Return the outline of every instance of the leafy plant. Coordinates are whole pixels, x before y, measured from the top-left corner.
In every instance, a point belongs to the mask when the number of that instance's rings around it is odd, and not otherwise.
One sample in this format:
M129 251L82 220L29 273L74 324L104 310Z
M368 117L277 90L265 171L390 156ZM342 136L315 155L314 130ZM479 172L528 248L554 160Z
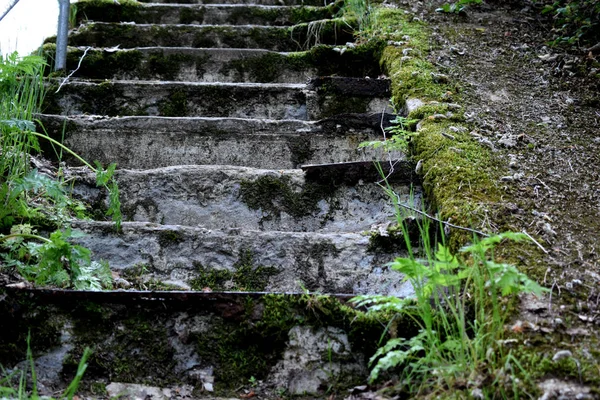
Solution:
M369 147L378 148L382 148L388 151L400 150L401 151L407 151L411 137L415 135L415 132L410 131L410 126L416 124L419 120L408 119L402 116L396 116L396 118L391 121L393 125L384 129L385 131L391 133L391 137L385 140L369 141L363 142L359 144L359 148Z
M14 225L11 230L11 234L6 236L0 235L0 244L7 252L0 255L7 267L14 267L25 278L38 284L50 284L54 286L67 288L68 287L83 290L100 290L104 288L112 288L112 276L107 263L103 262L96 262L91 260L91 251L87 248L69 243L68 239L81 237L83 233L69 229L63 231L57 230L47 238L37 235L34 229L29 225Z
M68 241L78 236L69 227L69 221L75 216L81 217L85 208L82 203L72 199L65 189L66 182L43 175L30 167L31 154L40 150L38 140L42 139L73 155L81 162L96 172L97 185L107 188L110 202L108 212L119 230L121 222L119 191L114 176L116 165L112 164L105 169L97 162L95 168L57 140L35 130L34 115L39 114L44 96L43 72L46 65L43 58L36 56L19 57L16 52L6 57L0 56L0 227L4 233L10 228L10 235L0 235L0 258L4 261L2 266L16 268L21 275L39 284L48 284L79 289L99 289L112 286L110 272L106 263L91 262L89 250ZM59 228L47 238L37 235L29 223L41 222L45 227L54 225Z
M469 5L476 4L481 4L483 0L459 0L453 3L444 3L441 7L436 9L436 12L449 13L460 14L464 14Z
M593 44L600 39L600 0L557 0L544 6L541 11L542 14L552 14L555 26L553 30L556 35L555 39L550 43L554 45L565 44L569 45L586 43Z
M443 234L437 244L429 235L429 224L427 220L420 222L421 242L420 248L413 249L403 218L399 213L398 217L409 253L408 257L398 258L389 266L404 275L414 289L414 297L404 299L381 296L358 296L352 300L359 306L369 307L369 312L394 311L411 320L420 328L418 334L412 337L393 337L370 358L372 369L369 381L374 382L389 370L400 371L400 389L415 395L437 386L451 388L458 382L469 380L481 381L507 368L507 364L517 364L516 359L500 345L507 316L505 308L511 296L521 293L532 293L539 295L547 291L512 265L494 262L494 248L504 240L521 241L529 239L525 234L509 232L482 239L474 239L474 243L461 249L458 254L452 254L444 242ZM504 391L504 382L496 382L498 391ZM416 258L416 253L423 254L423 258Z

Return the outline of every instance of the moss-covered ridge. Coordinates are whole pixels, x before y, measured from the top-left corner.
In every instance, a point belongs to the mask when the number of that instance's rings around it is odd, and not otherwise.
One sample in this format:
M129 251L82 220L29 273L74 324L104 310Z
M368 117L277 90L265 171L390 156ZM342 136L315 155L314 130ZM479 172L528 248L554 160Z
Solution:
M499 177L499 162L489 148L483 146L469 134L470 128L464 121L461 109L456 103L460 101L460 85L439 72L428 59L430 44L430 31L427 25L400 9L379 8L375 19L374 33L390 43L383 51L381 63L391 80L393 101L397 108L412 112L407 117L422 120L410 143L411 157L419 165L418 172L423 178L423 187L432 207L440 213L441 218L455 224L470 227L480 227L489 211L490 205L499 201L500 191L496 183ZM469 238L465 233L457 231L451 237L451 243L455 249ZM405 108L407 99L421 99L421 105L409 111Z

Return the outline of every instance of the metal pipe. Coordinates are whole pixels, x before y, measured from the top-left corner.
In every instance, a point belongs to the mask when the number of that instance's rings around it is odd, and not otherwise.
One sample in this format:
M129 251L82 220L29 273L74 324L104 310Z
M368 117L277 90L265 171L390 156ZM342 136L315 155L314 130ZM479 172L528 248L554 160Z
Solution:
M67 47L69 23L70 5L70 0L59 0L59 10L58 27L56 45L55 70L57 71L66 69L66 61Z

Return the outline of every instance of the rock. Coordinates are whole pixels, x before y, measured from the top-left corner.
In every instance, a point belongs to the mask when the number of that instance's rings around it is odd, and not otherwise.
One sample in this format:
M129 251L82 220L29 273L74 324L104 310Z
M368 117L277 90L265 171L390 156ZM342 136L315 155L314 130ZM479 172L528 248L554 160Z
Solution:
M513 136L509 135L505 135L497 142L501 145L507 148L512 148L517 146L517 141Z
M405 111L407 115L410 114L419 108L425 105L425 103L421 100L417 98L408 98L405 103Z
M556 352L552 359L551 360L555 362L565 358L569 358L572 357L572 352L568 350L563 350Z
M450 80L448 76L444 74L441 74L432 72L431 75L432 76L432 80L436 83L442 84L449 83Z
M346 334L339 329L330 327L316 329L308 327L296 326L289 331L289 341L282 360L278 362L272 370L272 379L277 387L286 388L290 395L301 395L316 394L328 387L331 382L348 383L365 377L367 372L363 361L352 350Z
M556 379L549 379L542 382L537 386L543 391L543 395L538 400L565 399L578 399L582 400L589 399L593 399L594 397L590 392L590 388L570 382L566 382Z

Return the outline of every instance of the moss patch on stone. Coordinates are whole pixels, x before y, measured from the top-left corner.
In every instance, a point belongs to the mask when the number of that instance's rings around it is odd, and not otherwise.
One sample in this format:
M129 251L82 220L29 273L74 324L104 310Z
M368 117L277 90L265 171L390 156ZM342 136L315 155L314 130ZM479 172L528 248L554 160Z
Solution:
M490 211L490 205L500 200L500 191L497 185L499 177L500 164L489 149L481 145L468 133L471 129L463 123L462 111L449 113L448 94L455 95L459 88L445 79L441 79L435 67L426 59L429 49L429 28L402 10L381 8L377 12L377 26L375 30L379 35L395 42L394 46L387 46L383 52L381 61L392 82L393 101L398 109L403 108L406 98L416 98L429 103L412 112L407 119L423 119L418 132L412 139L410 147L412 160L421 163L424 189L433 209L439 210L441 218L455 224L470 227L478 227ZM456 249L472 236L465 232L457 231L452 235L450 245Z
M271 176L263 176L253 181L242 181L240 191L242 201L250 208L256 210L262 210L263 214L267 214L265 218L278 218L280 213L284 212L296 218L300 218L312 214L317 208L317 204L320 200L332 197L333 193L335 189L327 185L306 182L301 188L293 188L290 177L284 176L279 177Z
M130 0L123 0L117 3L111 0L80 0L76 3L71 5L75 14L75 23L78 25L89 20L94 21L115 22L128 21L141 22L140 18L142 7L138 2Z
M251 251L247 250L242 250L239 260L233 266L233 270L223 269L206 268L200 264L196 264L197 270L197 276L189 282L193 290L202 290L208 288L212 290L259 291L264 291L268 284L270 278L280 272L277 268L269 266L255 265L254 257Z
M495 159L490 151L473 139L466 128L463 132L450 131L451 127L462 127L453 121L431 121L426 119L422 123L421 129L413 138L411 143L412 157L422 163L423 188L434 209L439 209L443 220L451 219L451 223L463 226L477 226L489 211L490 205L499 201L501 193L496 183L499 177L499 161ZM455 248L471 237L465 232L457 232L450 239Z

